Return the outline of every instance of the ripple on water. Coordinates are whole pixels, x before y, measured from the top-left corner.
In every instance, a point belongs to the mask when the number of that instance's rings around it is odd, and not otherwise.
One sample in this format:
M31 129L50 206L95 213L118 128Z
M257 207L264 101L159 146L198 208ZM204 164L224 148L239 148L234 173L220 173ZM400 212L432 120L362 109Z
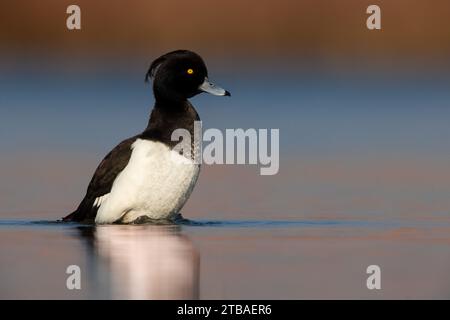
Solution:
M155 221L147 220L132 224L140 226L149 225L177 225L185 227L198 227L221 228L253 228L257 229L272 228L279 228L326 227L358 227L366 228L389 227L397 227L406 224L395 221L374 221L352 220L200 220L192 220L181 217L177 217L174 221L160 220ZM62 228L69 228L83 226L89 226L93 225L74 222L65 222L53 220L0 220L0 228L15 228L19 227L32 228L51 228L55 227Z

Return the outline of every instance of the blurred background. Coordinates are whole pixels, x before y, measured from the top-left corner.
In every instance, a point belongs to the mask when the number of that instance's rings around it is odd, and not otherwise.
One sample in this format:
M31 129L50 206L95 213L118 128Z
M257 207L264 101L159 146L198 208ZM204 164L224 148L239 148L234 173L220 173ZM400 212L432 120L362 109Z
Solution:
M204 166L198 186L184 210L186 217L245 218L391 217L398 218L427 216L432 213L443 218L448 217L450 205L450 125L449 59L450 54L449 1L375 1L381 8L382 29L371 31L366 28L366 8L372 1L258 1L258 5L236 0L223 2L203 1L80 1L82 30L69 31L66 27L66 8L74 1L4 1L0 2L0 213L6 217L29 216L57 218L76 208L97 165L104 155L121 140L143 130L153 103L151 87L142 80L153 59L166 52L181 48L194 50L204 56L213 80L233 93L231 100L203 95L192 99L202 118L205 128L279 128L281 137L280 172L275 176L260 176L256 166Z
M450 58L450 1L398 0L394 1L336 0L184 1L156 0L128 1L0 0L0 214L1 226L0 257L1 298L177 297L206 298L449 298L448 274L450 258ZM56 220L75 210L99 161L120 141L144 130L154 101L151 86L143 81L150 63L160 55L178 48L196 51L206 60L211 80L232 92L231 99L202 95L192 99L203 121L203 128L280 128L280 172L273 176L260 176L258 166L226 165L203 166L197 185L182 214L197 221L220 220L224 225L173 228L110 226L88 228L20 223L16 220ZM78 293L64 288L66 265L78 263L89 280ZM383 271L382 291L369 291L365 286L367 265L379 264ZM71 3L81 6L81 30L69 31L66 27L66 9ZM381 30L366 29L366 8L373 3L381 7ZM255 223L241 223L234 220L260 221Z

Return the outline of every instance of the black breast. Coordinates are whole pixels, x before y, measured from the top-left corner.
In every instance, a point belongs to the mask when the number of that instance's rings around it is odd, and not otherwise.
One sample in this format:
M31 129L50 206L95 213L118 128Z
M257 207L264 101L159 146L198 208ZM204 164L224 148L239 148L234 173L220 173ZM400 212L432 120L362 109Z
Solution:
M200 121L199 116L193 106L188 101L184 101L181 105L175 105L171 104L170 106L157 104L153 110L147 127L140 137L145 139L162 142L172 148L180 142L172 139L172 133L177 129L186 129L190 134L193 144L195 134L194 129L195 121Z
M138 139L146 139L161 142L167 145L171 148L175 147L180 141L172 141L172 134L174 130L181 128L189 131L193 144L194 142L194 127L195 121L201 120L193 107L187 100L181 104L172 104L166 105L156 104L152 112L147 128L141 134L125 140L118 145L105 157L97 168L89 184L86 195L75 211L63 219L65 221L93 221L97 213L98 207L94 206L95 200L111 191L113 183L118 175L127 165L130 159L132 151L130 146ZM193 151L191 157L195 156Z

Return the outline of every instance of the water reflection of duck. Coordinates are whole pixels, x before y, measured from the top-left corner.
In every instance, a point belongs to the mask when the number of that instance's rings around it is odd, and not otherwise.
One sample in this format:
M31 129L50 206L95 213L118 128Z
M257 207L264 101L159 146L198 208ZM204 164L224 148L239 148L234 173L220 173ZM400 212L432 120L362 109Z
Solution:
M100 284L107 282L111 298L116 299L199 299L199 255L189 238L180 234L179 226L152 225L138 226L116 225L80 228L82 236L87 239L90 247L95 250L90 250L94 263L96 274L90 271L92 280ZM105 272L109 275L105 278Z

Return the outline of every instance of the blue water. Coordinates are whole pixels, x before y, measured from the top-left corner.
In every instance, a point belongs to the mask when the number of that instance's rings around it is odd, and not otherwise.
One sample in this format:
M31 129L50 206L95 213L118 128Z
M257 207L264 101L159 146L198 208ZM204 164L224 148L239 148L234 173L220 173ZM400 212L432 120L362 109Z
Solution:
M450 89L449 71L398 70L334 71L302 67L268 70L239 68L239 74L218 68L210 71L210 78L233 93L231 99L202 95L191 100L202 117L204 128L280 128L281 175L236 185L232 179L223 182L230 172L216 171L200 179L191 212L207 207L201 216L214 218L184 220L175 225L94 226L45 220L76 205L95 165L114 145L145 128L153 100L150 86L142 82L147 62L128 67L108 68L100 66L81 72L40 66L11 69L0 73L0 149L10 167L0 167L0 195L7 195L0 210L0 298L62 298L66 299L119 298L261 299L358 298L449 298L450 230L447 184L440 177L446 174L450 160ZM84 274L82 291L69 291L65 286L67 265L78 264ZM380 264L383 274L383 289L378 293L365 287L367 265ZM349 165L335 168L333 160L324 164L327 176L311 163L328 159L353 160ZM90 162L73 171L54 155L65 155L74 161ZM398 168L401 163L410 169L391 179L382 171ZM384 159L384 166L376 168L381 176L364 174L380 159ZM304 159L312 159L307 167L315 170L311 176L303 171ZM362 165L353 176L352 164ZM396 157L401 160L392 164L389 160ZM237 170L232 177L242 177ZM17 216L25 219L8 219Z
M171 227L196 228L196 227L205 228L252 228L256 229L291 228L320 228L345 227L394 229L401 227L408 228L423 227L427 228L440 227L450 227L450 222L444 221L435 222L429 221L420 221L408 220L404 221L396 220L383 220L379 221L357 220L297 220L221 220L214 220L196 219L198 220L183 219L181 222L171 223L166 222L162 223L157 221L155 223L149 222L130 225L132 227L153 226L157 226L161 225ZM0 228L57 228L96 227L95 225L83 223L42 220L27 220L23 219L9 220L0 220Z
M450 265L450 222L327 220L289 221L277 220L196 220L170 225L143 224L139 225L105 225L97 226L74 223L24 219L20 220L0 220L0 253L2 260L0 271L1 288L0 297L4 299L260 299L360 298L369 299L428 298L449 298L450 290L447 273ZM383 279L381 292L366 289L366 268L373 263L381 267ZM81 290L69 290L66 286L67 268L74 265L81 269Z
M273 71L270 77L263 77L260 71L242 69L239 76L219 69L212 78L234 93L231 98L221 98L203 95L191 99L200 114L206 128L280 128L282 154L322 155L344 153L349 154L399 152L412 155L427 153L446 156L450 155L447 142L450 137L450 128L447 120L450 116L449 74L444 70L440 72L394 72L389 70L374 72L334 72L325 70L303 69L298 67L291 70ZM0 80L2 91L0 98L0 146L4 150L17 151L26 146L28 150L82 150L103 155L104 151L121 140L141 131L146 125L149 113L153 104L151 85L144 83L141 70L136 66L127 72L93 68L92 72L30 70L1 73Z

